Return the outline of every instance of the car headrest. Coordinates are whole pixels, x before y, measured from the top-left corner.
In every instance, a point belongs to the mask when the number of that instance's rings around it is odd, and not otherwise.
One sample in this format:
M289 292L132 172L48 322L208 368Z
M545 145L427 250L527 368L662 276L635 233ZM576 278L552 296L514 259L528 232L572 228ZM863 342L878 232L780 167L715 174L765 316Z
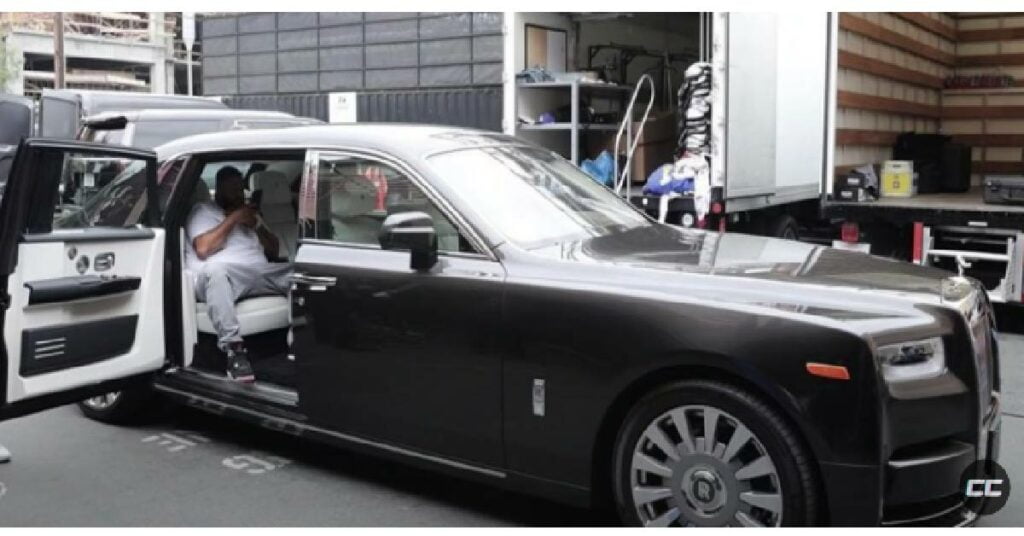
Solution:
M275 170L267 170L257 172L252 175L252 186L254 191L262 191L260 205L265 206L271 204L291 204L292 196L290 188L290 180L283 172Z
M275 171L280 172L293 179L301 174L303 165L303 161L299 160L283 160L279 161L275 161L268 164L266 169L269 171Z

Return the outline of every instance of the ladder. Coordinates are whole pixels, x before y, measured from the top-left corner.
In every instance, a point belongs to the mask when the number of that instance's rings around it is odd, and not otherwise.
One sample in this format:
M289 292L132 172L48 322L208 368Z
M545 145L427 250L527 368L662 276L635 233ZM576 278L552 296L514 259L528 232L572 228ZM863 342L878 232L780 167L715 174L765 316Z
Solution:
M623 195L627 199L631 198L632 176L632 159L655 102L655 84L652 77L648 74L644 74L637 82L620 126L616 135L614 147L614 189L617 195ZM649 99L636 132L633 132L634 109L640 92L645 83L649 86ZM621 147L626 149L626 158L622 169L620 171L619 158Z

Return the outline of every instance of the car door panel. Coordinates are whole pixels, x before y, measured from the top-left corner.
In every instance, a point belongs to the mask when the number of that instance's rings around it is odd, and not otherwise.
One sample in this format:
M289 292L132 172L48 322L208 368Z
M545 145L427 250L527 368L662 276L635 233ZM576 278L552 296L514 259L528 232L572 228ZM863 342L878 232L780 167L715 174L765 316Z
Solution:
M9 403L103 380L115 373L134 374L158 368L164 360L162 294L164 233L162 229L139 229L137 239L92 240L89 235L97 231L87 230L55 234L70 234L64 241L24 242L19 245L19 269L9 277L7 291L11 298L4 334L9 356L19 356L19 368L8 363L6 392ZM112 286L107 288L119 291L97 296L78 296L79 290L65 292L64 300L52 295L42 303L32 303L40 284L66 281L72 278L120 284L137 285L136 289ZM97 273L94 258L114 252L114 266ZM24 344L33 341L51 342L38 347ZM26 376L21 373L26 366L37 373ZM39 370L52 373L41 377ZM145 322L139 322L139 317L145 315Z
M296 283L292 296L298 305L295 316L303 318L306 324L295 328L293 348L300 371L300 405L306 414L326 425L342 431L445 456L498 467L503 461L501 438L501 362L496 346L504 271L500 264L491 260L442 255L437 266L429 274L411 271L409 252L304 243L300 245L294 272L309 283Z
M20 146L6 194L0 206L0 289L4 290L2 316L3 344L0 348L0 417L23 414L66 401L75 393L161 369L165 359L163 303L165 232L155 226L155 155L149 151L49 140L28 140ZM105 194L112 203L98 206L96 214L115 214L140 223L119 227L94 227L100 219L82 217L82 226L66 223L64 207L56 211L62 196L64 181L75 170L74 159L83 156L123 163L133 161L133 167L123 167L125 181L95 193L101 201ZM53 229L59 219L63 228Z

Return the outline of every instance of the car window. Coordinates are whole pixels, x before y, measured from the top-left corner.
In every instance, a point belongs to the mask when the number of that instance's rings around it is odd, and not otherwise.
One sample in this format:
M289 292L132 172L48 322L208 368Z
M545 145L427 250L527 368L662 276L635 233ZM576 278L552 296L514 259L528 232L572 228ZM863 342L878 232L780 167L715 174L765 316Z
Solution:
M147 174L146 161L141 159L117 158L77 153L65 153L62 176L58 191L57 208L53 217L53 229L72 229L96 227L126 228L135 226L143 221L147 200L146 190Z
M134 132L131 146L146 148L153 148L173 140L184 137L204 133L215 132L221 130L221 124L219 120L161 120L157 121L140 121L134 124Z
M316 179L315 216L312 225L304 225L304 236L318 239L347 243L379 246L379 233L385 218L391 214L414 211L424 212L432 217L437 235L439 252L476 252L451 222L407 175L391 166L374 160L342 155L321 154Z
M172 194L182 175L182 172L188 159L186 156L163 162L160 166L157 173L157 197L159 205L160 214L164 214Z
M527 249L539 248L576 240L618 234L653 223L629 203L591 178L569 162L549 151L535 147L505 146L466 149L437 154L428 158L440 181L448 186L479 219L487 222L512 242Z

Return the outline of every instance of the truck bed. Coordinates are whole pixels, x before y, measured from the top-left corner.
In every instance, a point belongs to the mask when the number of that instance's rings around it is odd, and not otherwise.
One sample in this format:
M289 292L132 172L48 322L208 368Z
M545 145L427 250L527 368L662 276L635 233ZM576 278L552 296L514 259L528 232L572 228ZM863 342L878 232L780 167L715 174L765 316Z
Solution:
M875 201L855 202L828 200L823 203L824 215L829 218L841 218L856 221L881 220L897 223L921 222L932 225L963 225L1018 228L1024 228L1024 205L1000 205L983 203L982 188L978 186L964 193L945 193L921 194L911 197L884 197Z

